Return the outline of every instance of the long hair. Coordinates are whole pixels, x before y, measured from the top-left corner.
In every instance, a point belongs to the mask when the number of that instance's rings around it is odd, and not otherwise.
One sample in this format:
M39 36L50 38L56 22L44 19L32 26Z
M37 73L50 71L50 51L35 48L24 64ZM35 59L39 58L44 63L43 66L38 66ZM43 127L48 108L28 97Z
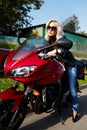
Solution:
M64 33L63 34L63 30L61 26L58 21L54 20L51 20L47 22L46 27L46 31L45 38L48 42L49 41L49 37L47 33L47 28L51 22L55 22L56 27L57 29L56 40L61 39L59 38L63 37Z

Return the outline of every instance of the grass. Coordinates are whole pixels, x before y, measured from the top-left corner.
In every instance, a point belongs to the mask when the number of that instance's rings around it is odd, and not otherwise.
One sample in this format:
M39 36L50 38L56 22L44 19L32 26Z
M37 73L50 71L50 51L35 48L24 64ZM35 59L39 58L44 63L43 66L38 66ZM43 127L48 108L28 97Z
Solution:
M5 78L0 78L0 91L2 91L12 86L13 82L11 79Z
M15 81L11 79L6 77L2 74L0 74L0 91L3 91L12 86L14 82ZM18 90L22 89L20 90L22 90L23 88L23 84L21 83L20 82Z

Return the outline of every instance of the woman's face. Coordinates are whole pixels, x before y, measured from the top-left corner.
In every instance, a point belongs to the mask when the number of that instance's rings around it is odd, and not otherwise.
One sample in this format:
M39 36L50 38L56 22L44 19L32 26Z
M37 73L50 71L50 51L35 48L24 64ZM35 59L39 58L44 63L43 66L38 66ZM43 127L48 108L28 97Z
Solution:
M55 22L51 22L51 24L50 22L47 28L47 30L48 36L52 36L52 37L56 36L57 32L57 30Z

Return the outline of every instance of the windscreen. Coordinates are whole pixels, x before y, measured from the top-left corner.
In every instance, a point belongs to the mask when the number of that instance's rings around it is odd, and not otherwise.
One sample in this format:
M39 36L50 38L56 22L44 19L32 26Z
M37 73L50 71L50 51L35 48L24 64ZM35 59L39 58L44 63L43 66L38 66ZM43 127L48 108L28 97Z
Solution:
M47 43L45 39L41 37L40 38L36 37L34 38L30 38L24 41L22 45L16 50L15 54L14 54L12 59L15 60L22 59L28 55L33 51L37 49L38 48L45 46Z

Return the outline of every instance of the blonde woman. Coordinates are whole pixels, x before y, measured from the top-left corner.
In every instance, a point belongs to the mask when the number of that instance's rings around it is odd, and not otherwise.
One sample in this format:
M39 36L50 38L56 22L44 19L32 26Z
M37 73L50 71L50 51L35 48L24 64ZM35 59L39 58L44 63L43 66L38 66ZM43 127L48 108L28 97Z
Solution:
M78 99L76 86L77 72L77 67L75 63L74 57L73 56L70 52L69 49L71 48L68 48L66 59L69 58L70 62L68 62L73 64L68 64L67 67L68 76L69 80L69 85L71 94L72 102L72 118L73 122L76 122L77 121L78 113ZM54 42L57 41L62 38L64 37L66 38L64 35L62 28L58 21L54 20L51 20L47 22L46 27L46 33L45 38L48 42L50 44L56 43ZM54 46L48 50L47 51L48 53L46 54L51 55L56 55L56 50L58 47L59 46Z
M50 43L48 44L52 44L57 40L63 37L63 32L61 27L59 23L55 20L51 20L47 22L46 27L46 32L45 39ZM51 55L51 54L55 55L57 46L55 46L53 51L52 51L47 54Z

